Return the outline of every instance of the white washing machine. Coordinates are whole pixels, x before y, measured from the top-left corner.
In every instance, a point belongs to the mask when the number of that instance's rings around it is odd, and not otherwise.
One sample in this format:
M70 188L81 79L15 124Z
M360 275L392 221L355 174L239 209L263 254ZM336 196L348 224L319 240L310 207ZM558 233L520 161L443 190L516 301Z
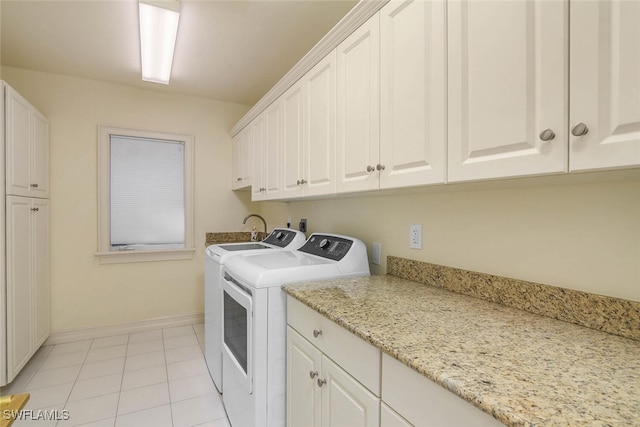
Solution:
M347 236L314 233L299 250L258 254L247 254L229 259L222 268L223 310L223 401L232 427L284 427L286 423L286 297L281 288L283 284L370 275L366 246L359 240Z
M221 267L230 257L248 253L268 253L283 250L294 250L299 248L305 243L306 237L301 231L283 228L275 228L262 242L233 243L210 245L205 252L205 357L210 374L218 391L222 393L222 304Z

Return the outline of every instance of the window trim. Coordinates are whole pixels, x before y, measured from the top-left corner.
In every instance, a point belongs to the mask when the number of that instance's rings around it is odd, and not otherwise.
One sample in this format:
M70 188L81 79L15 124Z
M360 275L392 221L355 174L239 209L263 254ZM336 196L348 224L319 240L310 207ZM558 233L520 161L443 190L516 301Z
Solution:
M99 258L101 264L176 260L193 259L195 251L194 240L194 136L138 130L105 126L98 126L98 249L95 255ZM136 137L184 142L184 168L185 228L185 237L184 248L176 249L129 251L111 251L110 234L110 135L120 135Z

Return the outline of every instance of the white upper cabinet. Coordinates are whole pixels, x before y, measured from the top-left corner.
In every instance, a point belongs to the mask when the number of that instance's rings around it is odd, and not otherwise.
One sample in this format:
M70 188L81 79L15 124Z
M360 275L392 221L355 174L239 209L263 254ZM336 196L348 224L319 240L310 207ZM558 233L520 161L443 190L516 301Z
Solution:
M335 148L336 88L335 81L336 67L335 52L331 52L307 73L281 97L283 116L283 179L282 198L290 198L330 194L335 193Z
M568 129L567 77L568 73L568 3L563 1L479 1L453 0L448 2L448 181L456 181L566 172L568 167L568 152L566 144Z
M252 161L251 136L251 126L247 126L233 138L232 153L233 158L232 167L232 189L235 190L245 188L251 185Z
M570 170L574 171L635 166L640 165L640 1L576 1L571 3L571 65L570 88L571 97L570 114Z
M266 109L264 115L263 152L264 159L263 168L263 173L264 195L263 200L276 199L281 196L281 184L280 173L282 134L282 108L281 103L277 102Z
M263 172L265 168L265 158L264 154L265 150L264 137L264 114L261 114L250 123L250 135L252 150L252 171L251 173L252 177L251 196L252 200L262 200L264 197L265 188Z
M336 192L335 177L336 112L336 54L334 50L324 58L304 76L305 103L304 137L303 164L305 172L301 180L304 190L304 195L309 196L332 194Z
M4 85L5 90L6 114L6 194L42 198L49 198L49 159L48 120L25 99L8 85Z
M441 0L428 1L412 0L392 0L380 12L380 188L403 187L439 183L444 183L446 179L446 53L445 2Z
M377 189L379 185L379 175L375 168L379 161L379 15L376 14L342 42L337 48L337 75L336 166L337 192L359 191Z
M251 140L253 152L252 183L252 201L276 199L281 196L280 165L280 153L282 126L281 115L281 104L277 102L268 107L266 110L251 123Z
M298 197L304 195L302 183L305 174L303 166L303 149L304 104L303 82L299 81L294 85L281 97L283 115L282 138L282 177L283 181L282 190L282 194L284 198L293 197Z

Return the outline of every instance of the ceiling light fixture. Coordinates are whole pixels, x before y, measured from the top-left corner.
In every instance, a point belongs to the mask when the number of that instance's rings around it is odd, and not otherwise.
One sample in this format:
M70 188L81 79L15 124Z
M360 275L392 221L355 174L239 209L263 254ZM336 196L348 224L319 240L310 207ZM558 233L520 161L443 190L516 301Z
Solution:
M139 0L139 7L141 55L142 80L165 84L169 83L176 40L180 9L179 1L172 0Z

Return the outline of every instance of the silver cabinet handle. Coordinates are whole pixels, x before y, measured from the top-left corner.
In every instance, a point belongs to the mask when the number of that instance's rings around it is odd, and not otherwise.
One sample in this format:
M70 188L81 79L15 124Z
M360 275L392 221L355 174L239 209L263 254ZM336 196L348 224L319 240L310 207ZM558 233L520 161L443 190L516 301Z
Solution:
M377 164L376 169L379 171L385 170L385 166L381 164Z
M318 378L317 381L318 387L322 387L325 383L326 385L326 380Z
M29 185L33 188L37 188L40 186L36 183L34 183Z
M38 212L39 210L39 208L38 207L35 207L30 209L32 212Z
M587 134L589 130L586 124L581 122L575 125L572 127L571 132L574 136L583 136Z
M366 171L370 173L371 172L375 171L375 168L372 166L368 165L366 169Z
M301 180L297 180L297 185L301 185Z
M241 181L243 179L239 177L238 176L237 181Z
M555 137L556 136L553 130L549 129L546 129L542 131L539 136L541 140L546 142L547 141L553 140Z
M316 371L310 371L309 374L311 379L314 379L317 375L318 377L318 372Z
M320 330L315 330L314 328L313 333L314 337L316 338L321 335L322 335L322 331Z

